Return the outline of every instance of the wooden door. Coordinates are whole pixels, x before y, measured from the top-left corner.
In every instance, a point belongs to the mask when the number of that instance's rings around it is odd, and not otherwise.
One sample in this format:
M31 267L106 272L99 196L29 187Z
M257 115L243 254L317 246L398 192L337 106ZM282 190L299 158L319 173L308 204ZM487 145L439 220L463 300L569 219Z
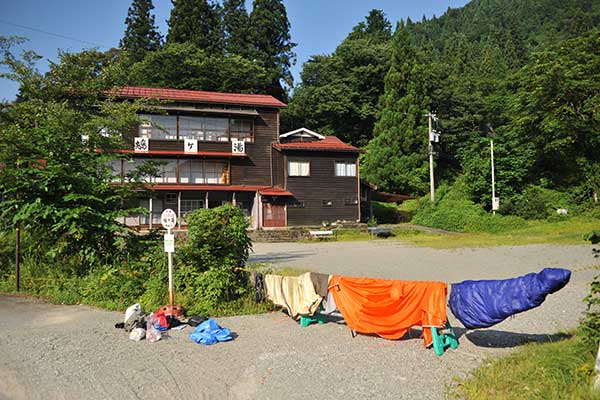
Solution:
M268 203L264 202L263 205L263 227L285 227L286 225L285 205L280 205Z

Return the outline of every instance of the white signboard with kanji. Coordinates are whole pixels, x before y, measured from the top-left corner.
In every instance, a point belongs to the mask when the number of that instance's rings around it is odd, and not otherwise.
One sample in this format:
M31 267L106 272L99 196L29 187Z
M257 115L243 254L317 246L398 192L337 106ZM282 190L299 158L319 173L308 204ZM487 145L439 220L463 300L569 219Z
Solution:
M174 234L165 234L164 237L164 251L168 253L173 253L175 250L175 241Z
M492 200L492 210L495 211L499 210L500 206L500 198L498 197L494 197Z
M237 154L244 154L245 152L245 141L235 140L236 139L232 140L232 153Z
M166 209L162 212L161 217L161 223L164 228L168 230L170 230L175 227L175 226L177 222L177 217L175 212L171 209Z
M137 152L148 152L149 150L149 139L144 137L135 137L134 140L134 151Z
M198 150L198 141L195 139L185 139L184 146L184 152L189 153L196 153Z

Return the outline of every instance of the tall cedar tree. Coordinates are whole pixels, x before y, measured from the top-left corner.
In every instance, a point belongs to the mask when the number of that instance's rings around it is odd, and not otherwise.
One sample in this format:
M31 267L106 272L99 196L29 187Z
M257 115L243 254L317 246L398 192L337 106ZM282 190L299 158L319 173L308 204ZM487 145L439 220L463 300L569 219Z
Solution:
M235 54L244 57L249 56L250 47L248 38L250 19L246 9L244 0L225 0L223 3L223 29L225 37L225 41L226 51L230 54Z
M162 38L155 25L154 15L150 12L154 8L152 0L133 0L125 20L126 28L124 35L120 42L120 47L128 51L132 61L140 61L148 51L154 51L160 48Z
M212 54L223 53L223 33L221 19L221 10L219 5L211 0L172 0L173 7L168 21L169 29L167 37L167 43L191 43L204 50Z
M410 42L410 35L401 21L397 27L392 43L392 57L390 69L385 78L385 90L382 100L381 114L374 131L374 137L367 146L367 152L364 157L365 174L368 179L379 185L385 190L399 193L422 194L427 190L427 131L424 125L427 100L423 94L423 90L419 75L416 49Z
M253 7L250 17L250 35L253 47L252 56L267 70L271 84L266 88L266 92L283 101L287 101L288 89L293 85L293 78L289 68L295 64L296 56L292 49L297 45L291 41L290 26L285 6L281 0L254 0Z

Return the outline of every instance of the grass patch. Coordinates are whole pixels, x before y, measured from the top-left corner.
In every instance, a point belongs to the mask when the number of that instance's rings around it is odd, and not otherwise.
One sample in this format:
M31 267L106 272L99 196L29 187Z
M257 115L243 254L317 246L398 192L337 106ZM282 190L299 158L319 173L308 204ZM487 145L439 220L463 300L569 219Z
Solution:
M511 245L546 244L569 245L582 245L585 235L592 231L600 228L600 220L594 218L578 217L573 217L553 221L543 220L526 221L524 225L496 233L484 232L465 232L450 234L426 233L409 225L398 225L392 226L393 237L385 239L375 237L368 233L357 229L345 229L337 231L337 241L344 241L397 240L419 246L438 248L481 247L488 246Z
M472 232L453 235L435 234L423 234L415 236L409 236L401 239L416 245L438 248L476 247L485 246L541 244L574 245L581 245L585 234L600 226L600 220L578 217L573 217L562 221L552 222L543 220L533 221L528 221L524 227L501 233Z
M592 396L590 390L591 379L595 358L594 349L585 348L579 337L575 336L568 339L550 343L540 344L527 344L511 355L486 363L471 373L466 379L457 381L457 385L450 393L452 397L462 399L507 399L598 399Z

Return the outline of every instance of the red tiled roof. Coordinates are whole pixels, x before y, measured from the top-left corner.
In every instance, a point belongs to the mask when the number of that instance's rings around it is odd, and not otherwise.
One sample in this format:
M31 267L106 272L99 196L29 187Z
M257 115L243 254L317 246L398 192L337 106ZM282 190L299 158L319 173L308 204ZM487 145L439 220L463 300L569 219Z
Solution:
M153 98L162 100L183 101L218 104L231 104L264 107L284 108L288 106L270 95L227 93L190 90L138 87L129 86L118 89L117 97L130 98Z
M218 185L214 184L210 185L194 184L156 184L148 186L152 189L161 191L164 190L187 190L210 191L247 191L254 192L266 188L266 186L237 185Z
M263 189L259 191L260 194L266 196L292 196L294 195L290 192L285 190L285 189L277 187L272 187L264 189Z
M306 142L278 143L273 145L276 148L282 150L295 150L318 151L347 152L353 152L357 153L362 151L358 148L347 144L343 142L338 138L334 136L326 136L325 139L316 141Z
M115 152L120 153L130 154L147 155L179 155L187 157L215 157L219 158L224 157L246 157L249 156L245 153L216 152L194 152L196 153L189 152L179 151L161 150L150 150L145 152L141 152L132 150L115 150Z
M185 184L155 184L149 186L151 189L159 191L186 190L209 191L241 191L254 192L259 191L261 195L274 196L293 196L292 193L282 188L265 186L249 185L213 185Z

